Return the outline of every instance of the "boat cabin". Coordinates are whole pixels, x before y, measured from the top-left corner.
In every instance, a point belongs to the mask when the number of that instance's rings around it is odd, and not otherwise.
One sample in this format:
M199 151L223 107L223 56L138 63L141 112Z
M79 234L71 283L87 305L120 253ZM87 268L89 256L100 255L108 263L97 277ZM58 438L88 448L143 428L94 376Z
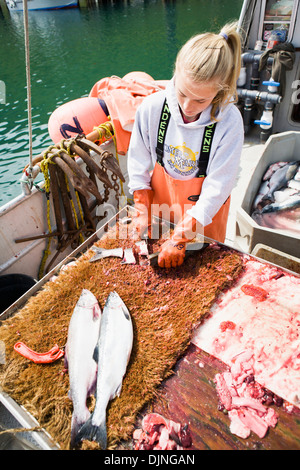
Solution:
M246 0L243 5L239 22L239 26L243 39L242 69L238 84L239 105L244 118L246 136L256 125L260 127L261 138L264 142L270 134L287 131L300 131L300 31L299 0Z

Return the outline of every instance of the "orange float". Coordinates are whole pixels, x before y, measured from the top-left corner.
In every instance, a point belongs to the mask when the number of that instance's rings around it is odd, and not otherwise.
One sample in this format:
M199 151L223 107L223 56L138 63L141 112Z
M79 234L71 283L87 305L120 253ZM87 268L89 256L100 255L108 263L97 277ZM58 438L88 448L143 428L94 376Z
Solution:
M55 110L51 115L48 122L48 132L55 145L62 140L72 137L78 134L84 134L86 135L93 131L94 127L108 121L108 111L104 101L95 97L85 97L73 100L64 104Z
M135 118L136 110L146 96L156 92L165 88L167 81L163 81L157 82L148 74L144 72L135 71L127 74L122 78L114 76L104 78L95 83L89 94L90 97L97 97L103 99L108 107L110 116L115 130L117 145L118 154L126 154L129 144L132 130Z
M132 80L141 82L142 81L147 81L147 80L152 82L155 80L150 75L145 72L139 71L128 72L124 77L123 75L123 80Z
M117 149L119 154L125 155L128 149L136 112L137 109L145 97L149 95L165 88L167 80L156 81L148 74L144 72L130 72L122 78L116 76L106 77L95 83L90 92L88 97L80 98L64 104L55 110L50 117L48 124L49 135L55 144L59 143L63 138L68 138L78 134L88 134L92 132L94 128L108 121L112 123L116 139Z

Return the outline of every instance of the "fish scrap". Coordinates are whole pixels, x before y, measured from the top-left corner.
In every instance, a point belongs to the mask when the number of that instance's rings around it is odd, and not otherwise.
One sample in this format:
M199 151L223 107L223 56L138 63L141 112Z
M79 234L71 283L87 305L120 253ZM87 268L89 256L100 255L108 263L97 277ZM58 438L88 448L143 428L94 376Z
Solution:
M300 191L300 180L297 180L295 177L289 181L288 184L288 188L295 189L293 190Z
M250 436L251 431L255 433L260 438L264 438L270 426L275 427L278 421L278 413L272 408L268 406L273 403L278 406L282 406L283 400L262 387L255 381L253 365L254 365L254 356L252 351L250 349L243 351L232 359L231 370L223 373L216 374L215 379L216 389L220 400L218 409L223 412L225 409L228 414L230 421L230 431L234 434L244 439Z
M245 284L241 286L241 290L247 295L254 297L256 299L261 302L267 299L268 297L268 292L264 289L258 286L256 286L249 284Z
M182 450L191 447L192 443L191 434L187 424L183 425L168 419L157 413L151 413L146 415L145 415L142 421L142 426L140 429L136 429L133 434L133 438L135 442L134 446L134 450Z
M118 257L123 258L123 248L106 249L93 246L92 249L96 254L90 259L89 258L89 262L94 262L100 259L106 258L109 257Z
M148 256L149 254L148 248L146 240L142 240L135 243L139 251L139 254L142 256Z
M136 260L133 249L131 248L127 248L125 249L124 250L124 256L122 261L121 264L136 264Z
M91 258L90 257L89 262L94 262L104 258L113 257L117 257L122 258L121 264L136 264L135 250L132 248L128 248L124 249L120 248L106 249L95 246L93 246L92 249L96 254ZM135 243L138 251L139 255L143 256L147 256L149 255L147 243L143 240Z

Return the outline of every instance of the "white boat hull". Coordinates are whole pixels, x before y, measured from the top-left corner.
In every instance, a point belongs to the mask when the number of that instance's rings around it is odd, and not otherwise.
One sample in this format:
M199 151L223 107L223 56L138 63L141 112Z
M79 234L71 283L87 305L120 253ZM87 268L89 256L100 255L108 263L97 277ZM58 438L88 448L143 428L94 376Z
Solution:
M28 0L28 11L37 10L59 9L63 8L78 7L78 1L54 0ZM7 6L10 11L23 11L23 0L7 0L6 2Z

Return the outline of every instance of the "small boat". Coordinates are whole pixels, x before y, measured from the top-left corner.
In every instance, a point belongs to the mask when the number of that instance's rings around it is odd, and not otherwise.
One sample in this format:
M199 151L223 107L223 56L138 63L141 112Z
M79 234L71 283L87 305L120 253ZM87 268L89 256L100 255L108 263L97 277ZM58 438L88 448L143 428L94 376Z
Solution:
M73 0L69 1L63 0L28 0L28 11L39 10L47 10L67 8L76 7L78 6L78 1ZM19 11L23 11L23 0L6 0L7 6L10 12Z
M127 188L128 176L126 166L126 153L118 152L108 115L105 103L96 103L95 110L102 113L101 124L95 122L96 128L83 128L77 118L71 116L71 123L64 120L58 124L59 131L64 133L65 143L60 147L46 150L50 157L57 152L66 154L60 161L62 171L67 161L75 169L69 160L69 151L77 151L76 169L81 176L80 182L73 179L72 197L76 186L84 191L93 188L93 194L81 200L84 211L82 225L70 228L68 219L60 216L60 207L68 208L68 204L60 198L54 197L55 187L51 190L51 214L48 210L49 202L46 178L44 183L34 184L35 172L25 170L22 177L23 194L0 208L0 277L16 274L28 275L35 280L40 269L42 277L9 307L0 314L0 320L5 320L37 293L66 264L83 253L93 244L105 235L107 227L118 220L129 219L131 206L123 206L121 200L123 196L126 204L130 198ZM276 238L271 230L264 230L264 239L262 240L257 224L250 222L249 212L254 195L253 188L257 189L259 180L266 170L266 165L281 160L280 151L285 159L292 157L299 160L298 154L300 129L300 109L297 94L299 78L300 13L298 9L299 0L244 0L238 27L243 34L242 72L238 84L238 106L243 116L245 127L245 142L241 162L241 170L232 199L229 222L229 230L225 243L226 249L245 238L245 243L251 241L242 251L249 253L244 259L251 259L254 244L262 241L275 248L280 239L280 248L286 252L288 259L290 247L299 247L299 235L292 240L282 233ZM30 414L7 394L0 392L0 414L5 428L14 419L15 427L24 427L31 442L25 444L48 450L59 448L44 429L34 430L39 425ZM214 381L214 373L207 381L207 371L215 367L208 354L194 357L194 348L181 362L181 367L194 367L193 373L174 375L175 379L186 376L196 378L201 369L204 373L204 388L195 380L197 392L206 393L206 385ZM294 45L292 57L292 65L283 76L284 87L272 77L273 66L277 58L271 53L274 45L286 47L290 42ZM207 424L207 415L212 413L206 401L211 391L202 399L197 400L198 411L193 405L191 421L195 422L195 412L199 411L200 420L205 417L199 435L199 449L203 447L203 429L210 428ZM300 445L296 438L299 433L297 415L282 424L288 429L282 433L289 440L292 433L293 442L283 442L283 446ZM217 447L222 437L219 424L226 414L221 413L216 420L217 431L213 427L211 441ZM113 176L111 188L108 181L94 180L96 166ZM0 364L5 362L5 346L0 340ZM48 240L52 242L52 255L42 267L45 255L50 255ZM13 442L14 449L24 446L24 442ZM130 133L132 123L127 123L125 131ZM285 278L276 272L275 281ZM237 439L233 439L232 448L237 449ZM69 142L72 132L78 140ZM96 183L96 189L90 186L88 179ZM253 448L258 448L256 436L253 440ZM265 66L261 68L261 58L266 59ZM51 180L59 179L60 170ZM242 211L237 218L240 202ZM254 308L261 309L259 301ZM78 220L82 214L76 210ZM271 263L265 262L267 271ZM247 440L243 448L249 448ZM80 244L83 234L86 239ZM271 262L276 265L278 258ZM217 318L217 328L221 324ZM270 434L278 436L274 430ZM169 402L175 403L172 396ZM226 430L227 423L221 428ZM265 448L270 448L268 441ZM186 391L187 383L182 390ZM71 200L76 203L76 197ZM259 269L260 281L262 276Z
M300 38L300 23L299 0L286 0L278 2L271 0L244 0L240 15L238 27L242 35L242 69L238 84L238 107L243 117L245 130L245 143L242 154L241 167L237 188L231 205L226 243L250 252L254 247L250 244L246 244L241 238L247 239L244 229L239 226L242 222L236 220L238 211L254 171L268 138L274 134L289 132L300 133L300 107L297 93L299 88ZM53 203L51 206L51 215L47 211L47 203L43 184L34 184L34 175L29 176L24 172L21 179L22 194L0 207L0 275L13 274L23 274L37 279L43 258L48 249L48 240L57 241L56 246L52 246L52 261L43 274L53 267L72 251L74 244L69 230L67 243L52 236L57 232ZM108 196L108 189L101 181L98 190L104 202L100 205L95 204L95 194L88 202L93 214L95 227L99 222L99 215L105 221L104 213L109 218L117 213L120 208L120 196L127 201L131 198L127 188L128 177L127 173L126 154L120 154L116 149L111 135L99 146L100 152L109 152L118 162L124 181L116 180L117 198L113 189ZM71 6L71 2L46 1L28 0L28 9L38 4L45 6ZM74 118L69 124L62 126L66 137L71 136L70 129L79 135L82 130ZM279 68L276 51L282 52L290 60ZM277 246L276 237L269 237L268 242L273 249L282 249L283 243ZM124 131L128 141L133 122L124 124ZM99 121L105 126L105 120L109 113L105 108L106 102L101 102L104 119ZM98 165L102 159L101 155L94 152L93 156ZM77 164L87 171L85 162L79 157ZM289 253L290 244L286 243L286 254L295 256L295 252ZM66 220L62 219L60 231L66 226ZM282 75L271 76L280 69ZM12 2L21 7L21 1ZM256 238L256 243L265 242ZM42 154L47 149L40 149ZM254 222L256 228L260 227Z

